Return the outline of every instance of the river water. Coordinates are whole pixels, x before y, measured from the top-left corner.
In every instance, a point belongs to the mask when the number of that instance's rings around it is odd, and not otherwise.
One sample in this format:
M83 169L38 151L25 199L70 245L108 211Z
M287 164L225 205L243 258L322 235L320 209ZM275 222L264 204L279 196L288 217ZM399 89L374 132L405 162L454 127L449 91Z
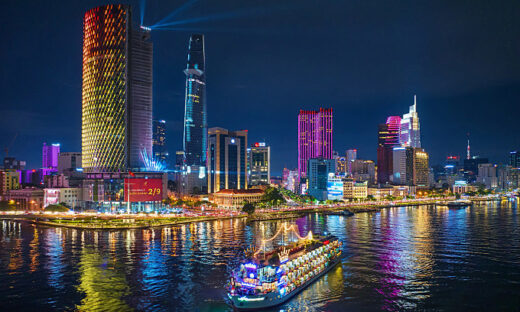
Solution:
M390 208L376 213L361 213L351 217L311 214L297 220L256 222L250 225L240 220L211 221L165 228L114 231L80 230L37 226L22 222L0 221L0 311L38 310L122 311L229 311L224 288L231 270L242 258L244 248L257 245L262 237L271 237L281 226L296 224L300 235L329 232L343 240L345 257L342 263L287 303L271 311L366 311L385 310L392 311L415 310L520 310L520 219L516 202L490 202L459 210L430 206ZM292 239L295 234L287 233L274 240L274 245Z

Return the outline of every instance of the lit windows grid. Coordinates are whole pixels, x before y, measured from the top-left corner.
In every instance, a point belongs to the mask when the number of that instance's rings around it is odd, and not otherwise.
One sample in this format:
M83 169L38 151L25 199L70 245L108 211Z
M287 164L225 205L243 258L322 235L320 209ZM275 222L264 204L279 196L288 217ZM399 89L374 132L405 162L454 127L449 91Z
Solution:
M83 166L87 172L100 171L115 171L124 169L126 164L126 104L127 94L125 77L127 69L126 51L128 10L126 6L120 5L108 5L91 9L85 14L84 25L82 111L82 140Z

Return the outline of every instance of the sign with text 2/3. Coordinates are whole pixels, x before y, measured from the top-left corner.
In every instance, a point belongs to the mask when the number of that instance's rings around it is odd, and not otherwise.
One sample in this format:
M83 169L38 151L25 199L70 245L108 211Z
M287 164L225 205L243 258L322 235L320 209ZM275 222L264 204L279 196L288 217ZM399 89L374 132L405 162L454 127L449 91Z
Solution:
M123 201L137 202L154 201L162 201L162 179L155 179L131 178L124 180L124 197Z

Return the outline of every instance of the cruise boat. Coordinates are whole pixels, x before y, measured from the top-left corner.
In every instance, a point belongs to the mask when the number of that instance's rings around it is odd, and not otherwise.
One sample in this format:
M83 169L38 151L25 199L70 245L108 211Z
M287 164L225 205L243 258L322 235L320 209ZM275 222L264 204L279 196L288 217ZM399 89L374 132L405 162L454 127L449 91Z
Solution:
M341 249L342 243L336 238L332 236L320 237L313 237L311 231L308 236L302 238L295 243L278 248L270 252L249 250L252 255L246 262L241 264L238 269L233 272L228 288L228 297L236 310L259 310L279 305L287 301L341 262Z
M447 204L448 208L464 208L472 206L472 202L471 200L467 200L459 199L460 200L450 201Z

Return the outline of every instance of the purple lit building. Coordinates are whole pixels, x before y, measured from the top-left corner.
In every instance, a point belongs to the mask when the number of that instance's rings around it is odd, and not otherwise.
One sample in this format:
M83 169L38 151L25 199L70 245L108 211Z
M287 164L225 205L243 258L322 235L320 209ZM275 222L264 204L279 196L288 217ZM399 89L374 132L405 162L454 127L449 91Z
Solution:
M42 168L50 168L57 169L58 165L58 157L60 153L60 144L58 143L47 145L44 141L42 149Z
M326 109L320 107L319 111L310 111L300 110L298 117L298 172L301 178L305 178L307 174L308 159L314 158L333 159L333 112L332 108Z
M401 118L398 116L389 116L385 124L380 124L378 134L377 164L378 165L377 174L377 182L380 184L384 184L390 181L390 177L393 173L393 148L399 146L400 146L400 140Z

